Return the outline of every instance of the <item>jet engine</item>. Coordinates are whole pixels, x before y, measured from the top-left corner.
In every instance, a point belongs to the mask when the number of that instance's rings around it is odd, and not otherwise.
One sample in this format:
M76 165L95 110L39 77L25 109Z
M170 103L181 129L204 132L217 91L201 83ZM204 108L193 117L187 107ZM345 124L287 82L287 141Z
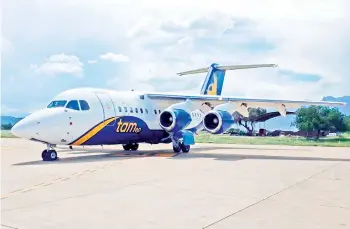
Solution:
M205 115L203 121L204 128L210 133L213 134L220 134L224 132L231 127L232 124L234 124L234 119L230 113L226 111L218 110L212 110Z
M162 128L166 131L175 133L185 128L191 123L192 119L190 113L189 113L182 109L174 109L168 108L161 112L159 119L159 123L161 127Z

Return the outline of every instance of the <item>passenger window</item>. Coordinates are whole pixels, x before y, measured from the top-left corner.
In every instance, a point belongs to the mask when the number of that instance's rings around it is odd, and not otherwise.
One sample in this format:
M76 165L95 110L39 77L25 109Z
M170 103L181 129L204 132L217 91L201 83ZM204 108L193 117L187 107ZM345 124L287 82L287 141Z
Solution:
M85 100L79 100L80 106L82 111L83 110L89 110L90 108L88 104Z
M119 106L118 108L119 112L122 112L122 108Z
M143 109L141 108L140 107L140 112L143 113Z
M145 108L145 113L148 114L148 110L146 109Z
M161 110L159 110L159 115L161 112Z
M138 113L138 109L136 108L135 107L135 112Z
M157 114L156 108L155 110L154 108L154 113Z
M78 101L76 100L72 100L67 104L66 108L72 109L75 110L80 110L79 107Z
M133 113L133 109L134 108L130 107L130 113Z
M127 108L125 106L124 109L125 113L127 113Z

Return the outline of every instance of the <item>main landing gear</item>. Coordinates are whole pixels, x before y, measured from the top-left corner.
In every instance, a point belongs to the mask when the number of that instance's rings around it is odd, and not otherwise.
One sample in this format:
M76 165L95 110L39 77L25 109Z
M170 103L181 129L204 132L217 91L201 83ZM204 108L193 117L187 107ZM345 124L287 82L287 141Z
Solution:
M47 149L42 152L42 157L43 161L52 161L57 160L58 156L57 157L57 152L54 150L50 144L48 144L47 147Z
M134 151L138 150L139 144L137 143L133 143L129 144L123 144L123 149L126 151L130 151L128 150Z
M173 143L173 151L176 153L180 153L182 151L184 153L188 153L190 150L190 145L186 145L182 142L177 142L179 143Z

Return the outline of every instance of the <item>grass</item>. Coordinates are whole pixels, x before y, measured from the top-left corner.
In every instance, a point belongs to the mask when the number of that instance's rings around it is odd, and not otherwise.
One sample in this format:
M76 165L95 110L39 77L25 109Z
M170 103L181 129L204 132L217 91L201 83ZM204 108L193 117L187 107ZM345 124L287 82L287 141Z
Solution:
M347 133L343 135L336 137L330 137L324 138L317 140L301 138L291 137L245 137L225 135L213 135L202 133L196 136L196 143L208 143L229 144L264 145L278 145L301 146L316 146L339 147L350 147L350 134Z
M302 146L316 146L339 147L350 147L350 132L347 132L337 137L329 137L317 140L307 139L303 138L289 137L247 137L224 135L212 135L205 133L201 133L196 136L196 143L208 143L227 144L266 145L279 145ZM10 131L6 130L1 130L1 138L18 138L13 135Z
M11 131L7 130L1 130L1 138L18 138L12 134Z
M350 132L346 132L342 134L341 133L341 137L346 138L350 138Z

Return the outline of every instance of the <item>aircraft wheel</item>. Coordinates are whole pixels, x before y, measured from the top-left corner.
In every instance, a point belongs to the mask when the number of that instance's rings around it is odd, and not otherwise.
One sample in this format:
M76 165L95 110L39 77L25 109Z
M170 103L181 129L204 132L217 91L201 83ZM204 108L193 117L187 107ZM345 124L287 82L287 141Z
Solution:
M54 150L44 150L42 153L42 159L45 161L52 161L57 160L58 156L57 158L57 152Z
M179 145L177 146L173 145L173 150L176 154L177 153L181 152L181 146Z
M124 144L122 145L124 150L127 151L129 151L131 149L131 145L129 144Z
M180 146L183 153L188 153L190 150L190 145L186 145L182 143L181 142Z
M130 149L133 151L134 151L138 150L139 144L138 143L134 143L130 145Z

